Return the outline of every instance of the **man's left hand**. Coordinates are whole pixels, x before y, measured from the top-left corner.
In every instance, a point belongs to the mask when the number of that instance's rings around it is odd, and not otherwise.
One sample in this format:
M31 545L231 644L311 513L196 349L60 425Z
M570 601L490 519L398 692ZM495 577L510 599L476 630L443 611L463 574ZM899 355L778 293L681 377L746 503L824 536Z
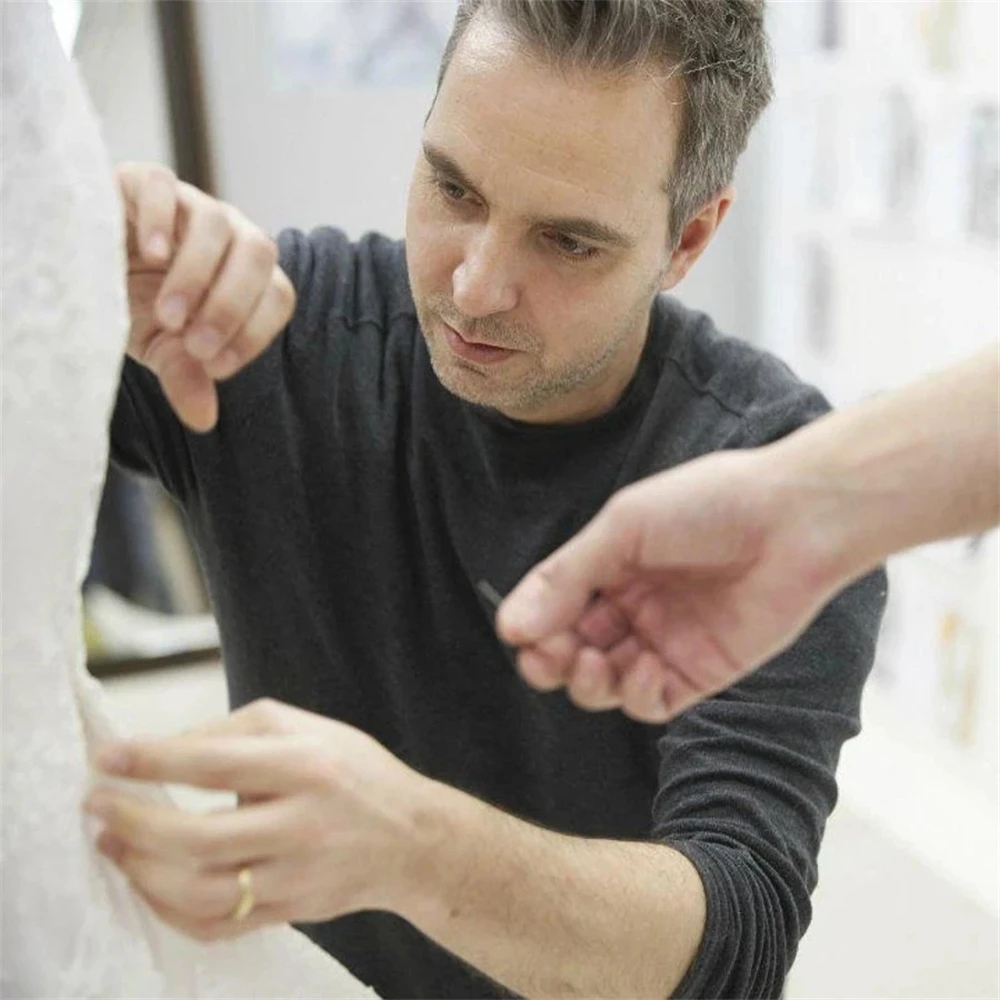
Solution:
M104 787L97 788L84 807L105 822L97 847L125 873L136 890L165 922L202 941L235 936L267 923L319 921L363 909L399 910L419 886L432 851L433 832L422 818L435 784L412 770L369 736L351 726L265 699L236 712L221 721L174 738L123 743L103 748L95 763L107 775L237 792L240 807L206 814L192 813ZM243 920L232 917L241 898L239 872L248 868L255 906Z

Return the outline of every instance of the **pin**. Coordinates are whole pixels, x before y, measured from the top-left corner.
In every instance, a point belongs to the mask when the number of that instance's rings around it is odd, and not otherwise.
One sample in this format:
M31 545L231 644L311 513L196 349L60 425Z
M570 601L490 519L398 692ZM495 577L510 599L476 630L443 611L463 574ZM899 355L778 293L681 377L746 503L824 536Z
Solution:
M486 579L481 579L476 585L477 589L490 605L494 611L498 609L503 600L502 596Z

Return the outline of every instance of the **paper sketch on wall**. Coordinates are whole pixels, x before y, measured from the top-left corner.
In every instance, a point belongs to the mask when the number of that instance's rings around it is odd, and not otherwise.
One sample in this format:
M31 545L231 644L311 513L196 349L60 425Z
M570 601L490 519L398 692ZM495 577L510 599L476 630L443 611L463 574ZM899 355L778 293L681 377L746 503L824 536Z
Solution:
M848 177L845 208L853 226L859 229L897 235L914 235L920 213L926 141L923 118L910 93L899 86L880 94L862 93L857 95L850 110L851 124L845 150Z
M833 285L834 278L832 256L829 247L817 238L806 241L802 247L804 271L805 340L810 352L818 359L829 359L834 352L834 327L833 304L835 295Z
M960 3L955 0L930 0L921 7L918 16L918 30L924 46L927 67L933 71L946 72L955 70L958 59L958 46L960 10Z
M832 51L840 47L842 31L842 19L841 0L822 0L821 7L818 42L821 49L828 51Z
M893 559L890 565L890 595L882 630L873 678L893 690L894 700L915 718L928 720L936 731L954 745L962 748L974 745L980 734L978 728L982 679L982 631L985 626L978 601L979 565L975 546L964 540L934 545Z
M964 747L974 742L979 688L979 650L974 627L970 621L955 610L947 610L940 617L938 623L938 649L941 722L946 734L955 742Z
M900 89L893 89L884 97L885 119L888 140L886 170L884 177L884 201L886 212L886 222L894 229L910 230L914 227L919 196L922 145L919 121L910 96Z
M971 115L970 134L970 197L968 219L968 230L973 235L994 241L1000 239L1000 147L1000 112L997 105L984 104L974 108Z
M815 211L830 212L837 208L840 182L840 153L841 143L838 105L833 95L825 94L816 99L809 116L812 139L811 168L809 174L809 204Z
M273 50L273 84L278 91L335 87L430 87L436 79L439 62L453 22L457 3L451 0L279 0L267 0Z

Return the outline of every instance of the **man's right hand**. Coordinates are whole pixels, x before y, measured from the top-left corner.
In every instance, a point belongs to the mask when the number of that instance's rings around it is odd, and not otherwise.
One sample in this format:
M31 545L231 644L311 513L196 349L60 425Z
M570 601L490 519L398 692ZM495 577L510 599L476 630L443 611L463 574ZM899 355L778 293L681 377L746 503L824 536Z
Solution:
M267 235L234 208L181 181L167 168L155 164L124 163L115 170L127 225L128 283L131 325L127 348L129 356L157 374L167 399L184 424L197 432L213 429L219 413L215 382L233 376L266 349L286 325L295 308L295 290L277 264L277 247Z
M823 524L824 504L809 480L783 465L781 443L756 450L714 453L625 488L575 537L528 573L498 609L498 631L506 643L519 647L518 666L527 683L542 691L565 686L572 702L589 711L619 708L638 721L661 723L743 677L791 643L847 579L840 577Z

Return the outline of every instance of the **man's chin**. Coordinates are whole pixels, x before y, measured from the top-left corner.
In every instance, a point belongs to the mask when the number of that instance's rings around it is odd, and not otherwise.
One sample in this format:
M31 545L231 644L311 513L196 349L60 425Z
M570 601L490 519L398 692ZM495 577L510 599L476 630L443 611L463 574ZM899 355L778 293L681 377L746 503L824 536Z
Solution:
M466 402L480 406L502 410L510 403L510 393L495 385L490 375L470 366L465 365L453 357L442 359L438 356L436 351L432 349L429 353L432 367L438 380L447 391Z
M491 389L487 375L471 367L463 365L453 358L441 359L435 356L436 352L431 352L431 363L435 374L442 386L454 395L467 401L483 405L491 405L488 401L496 394Z

